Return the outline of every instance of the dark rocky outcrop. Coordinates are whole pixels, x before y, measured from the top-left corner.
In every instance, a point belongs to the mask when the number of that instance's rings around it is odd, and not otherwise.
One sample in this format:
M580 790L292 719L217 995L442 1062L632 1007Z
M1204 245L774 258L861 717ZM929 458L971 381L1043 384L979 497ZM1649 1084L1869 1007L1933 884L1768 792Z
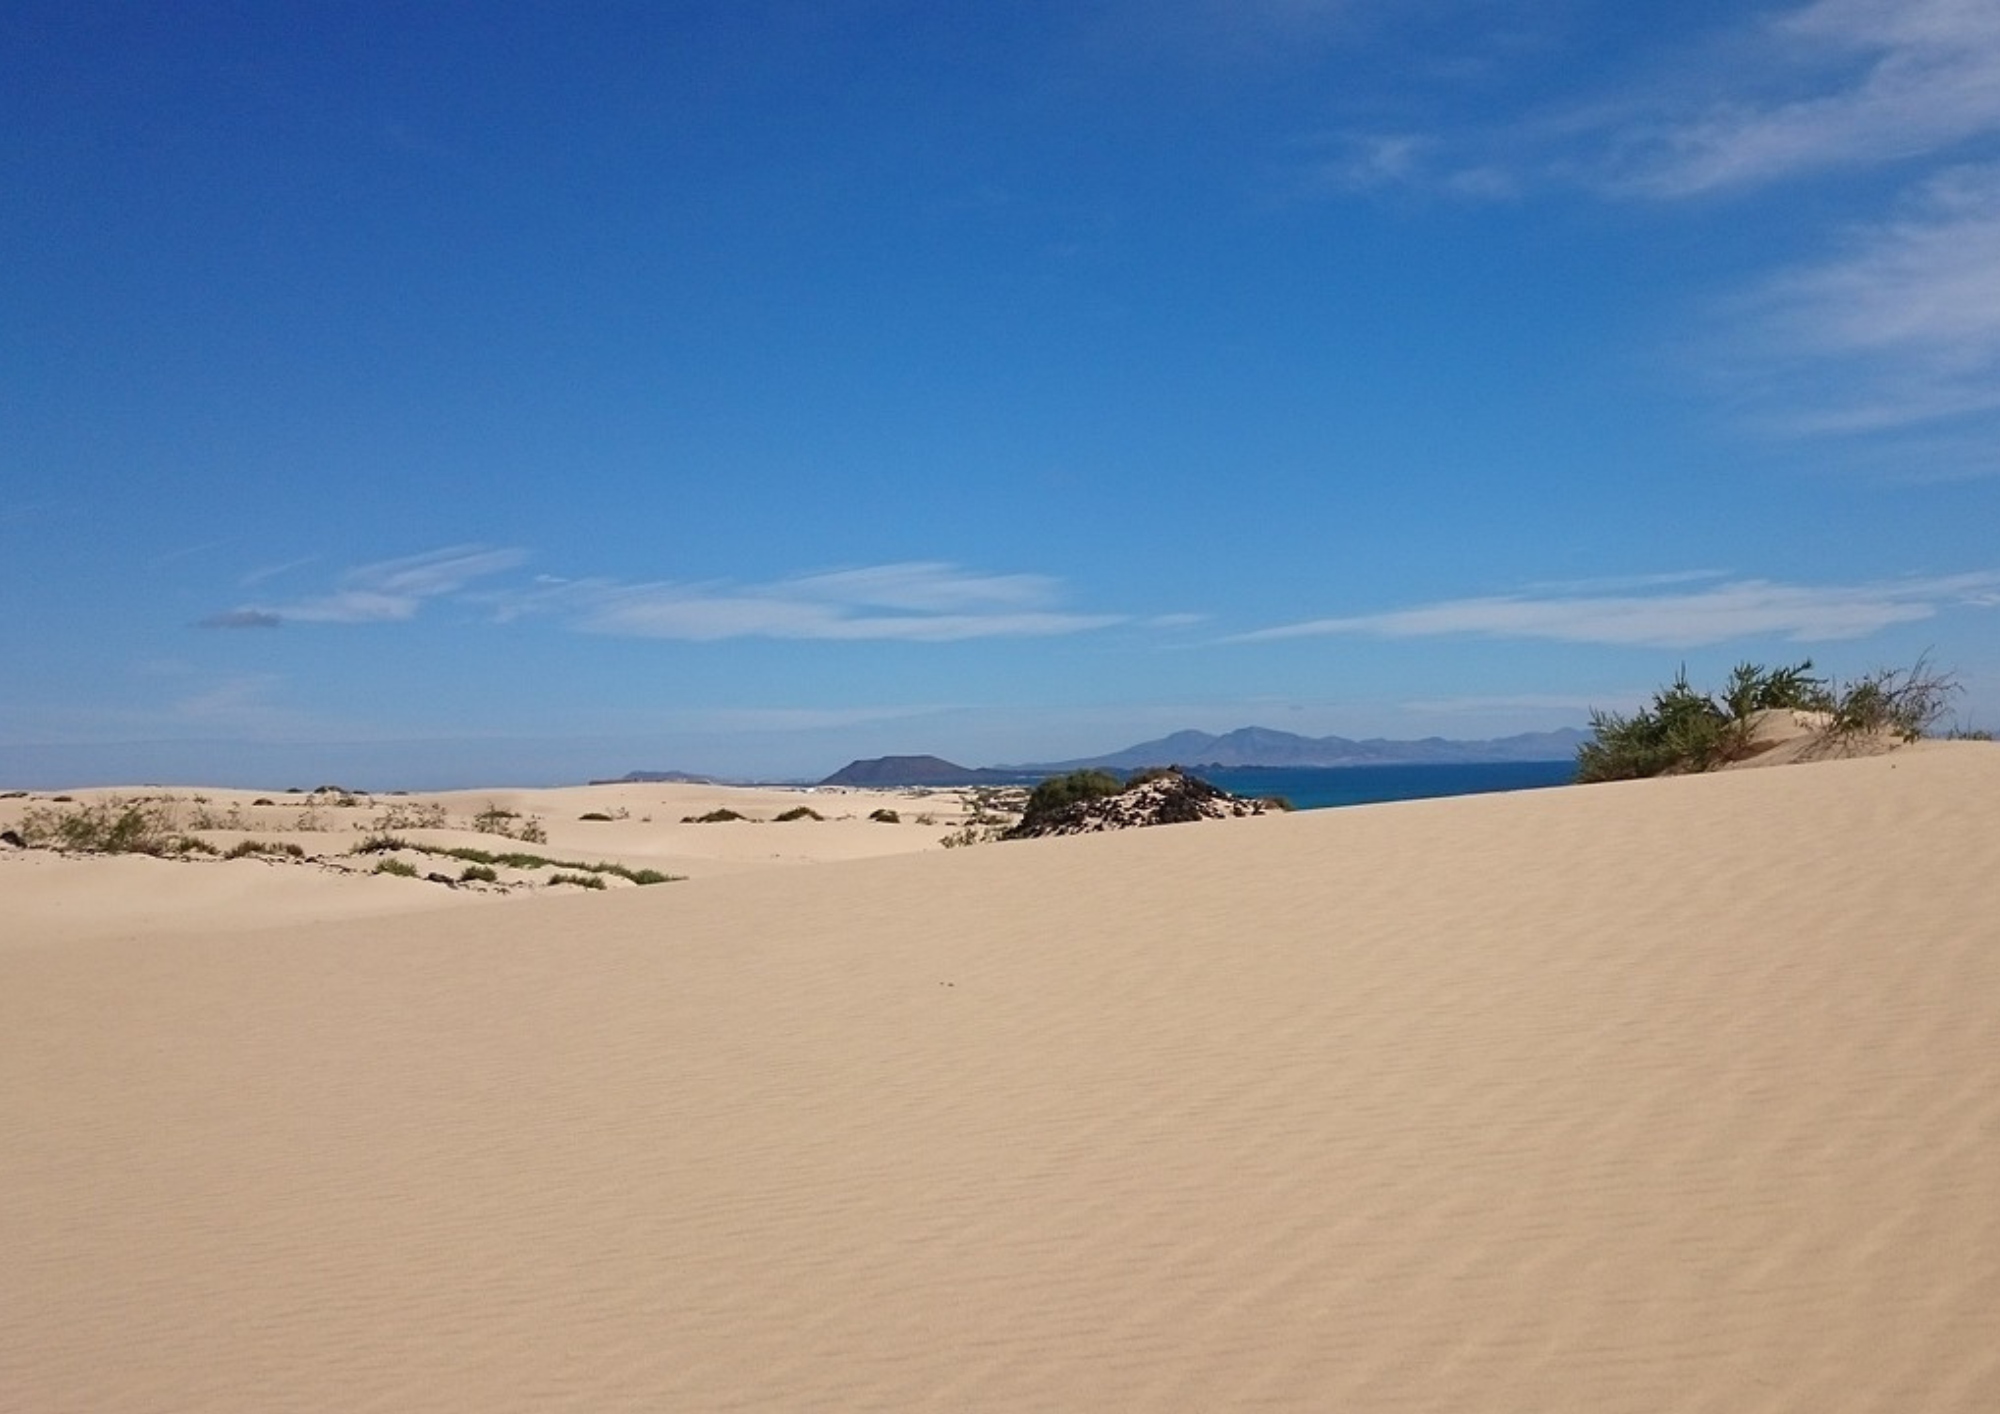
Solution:
M1094 833L1112 830L1251 816L1267 813L1265 803L1239 797L1176 769L1140 781L1113 795L1075 801L1045 816L1029 816L1006 836L1011 839Z

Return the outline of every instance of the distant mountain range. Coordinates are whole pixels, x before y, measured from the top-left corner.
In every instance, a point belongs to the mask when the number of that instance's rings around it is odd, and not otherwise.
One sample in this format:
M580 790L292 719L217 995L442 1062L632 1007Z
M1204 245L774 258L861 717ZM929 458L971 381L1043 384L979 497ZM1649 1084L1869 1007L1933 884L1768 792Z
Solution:
M1189 730L1104 755L1032 767L1040 771L1062 771L1094 767L1121 770L1167 765L1238 767L1334 767L1368 765L1451 764L1560 760L1572 757L1589 734L1573 728L1481 740L1457 740L1438 737L1410 740L1376 738L1356 740L1335 736L1313 738L1261 727L1246 727L1221 735Z
M854 761L819 784L877 788L922 785L1016 784L1067 771L1094 768L1125 772L1155 766L1327 768L1372 765L1456 764L1566 760L1573 757L1588 733L1574 729L1519 734L1496 739L1460 740L1432 737L1419 740L1316 738L1266 728L1246 727L1221 735L1189 730L1101 755L1055 762L968 768L934 756L893 756Z
M1050 772L1031 768L966 768L934 755L894 756L855 760L818 784L862 788L893 788L912 785L952 786L1031 784Z

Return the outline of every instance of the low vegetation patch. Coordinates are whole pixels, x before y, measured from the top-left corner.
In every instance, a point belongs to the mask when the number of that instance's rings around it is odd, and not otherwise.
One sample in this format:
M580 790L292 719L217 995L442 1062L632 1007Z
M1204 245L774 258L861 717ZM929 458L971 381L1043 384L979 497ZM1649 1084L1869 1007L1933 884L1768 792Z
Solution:
M1118 795L1126 788L1126 783L1114 774L1100 769L1084 769L1046 779L1039 783L1030 794L1024 807L1018 828L1025 832L1040 826L1069 806L1078 802Z
M893 824L901 824L901 818L897 810L886 808L878 808L869 815L869 820L880 823Z
M641 886L674 881L675 877L651 868L633 868L621 863L605 861L593 862L556 859L524 851L490 851L468 846L431 848L391 835L373 835L351 846L352 854L387 853L404 850L423 852L455 860L491 872L496 866L527 871L554 869L618 877ZM498 882L496 875L483 881Z
M588 889L604 890L607 886L602 875L568 872L560 872L551 875L547 882L551 885L569 884Z
M445 829L448 824L447 812L442 804L398 801L377 815L370 826L377 831L391 831L399 829Z
M223 857L230 859L276 856L302 860L305 856L303 848L295 843L279 843L245 838L229 849Z
M158 801L115 798L69 810L39 807L26 811L18 827L23 840L30 846L82 852L115 854L136 853L159 857L188 852L190 838L178 830L170 806ZM74 803L70 797L55 797L57 803Z
M523 817L517 812L490 804L487 808L474 816L471 823L475 831L519 840L526 843L545 843L547 839L546 831L539 817Z
M682 823L722 823L745 820L747 817L732 809L722 807L710 811L703 815L683 817Z
M775 817L775 821L780 823L804 820L823 821L824 817L811 807L800 805L786 810Z
M410 878L418 878L418 870L406 861L393 857L386 857L377 862L373 873Z
M611 822L614 817L604 812L593 811L581 814L578 820L588 822Z
M1814 675L1811 659L1779 669L1739 663L1720 694L1704 694L1690 686L1684 667L1672 683L1656 691L1651 703L1630 716L1595 709L1591 715L1592 739L1579 748L1577 781L1586 783L1708 771L1753 754L1753 717L1764 710L1789 709L1822 714L1822 732L1829 740L1887 733L1912 742L1934 728L1961 689L1954 675L1935 671L1924 658L1908 669L1882 670L1839 684Z
M463 883L475 882L490 883L498 883L498 873L491 867L477 864L466 865L460 874L459 881Z

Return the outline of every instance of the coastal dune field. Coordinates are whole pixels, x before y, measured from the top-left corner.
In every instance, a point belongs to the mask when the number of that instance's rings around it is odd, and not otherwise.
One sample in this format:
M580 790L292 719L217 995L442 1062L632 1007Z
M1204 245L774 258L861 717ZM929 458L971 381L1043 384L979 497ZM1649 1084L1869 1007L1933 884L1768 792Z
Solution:
M299 866L58 857L26 850L0 860L0 1402L25 1410L1370 1410L1787 1411L2000 1410L2000 747L1930 742L1889 756L1736 773L1349 809L956 849L863 820L725 826L745 853L672 885L495 895ZM149 913L133 895L240 876ZM662 833L648 859L696 846Z

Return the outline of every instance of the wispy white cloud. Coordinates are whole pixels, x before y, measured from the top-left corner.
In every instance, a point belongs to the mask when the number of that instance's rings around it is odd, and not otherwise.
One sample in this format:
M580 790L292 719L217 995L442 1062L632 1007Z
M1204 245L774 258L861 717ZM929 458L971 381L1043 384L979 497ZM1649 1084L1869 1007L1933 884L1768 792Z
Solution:
M1552 694L1509 694L1409 700L1401 704L1402 710L1414 715L1455 717L1460 716L1492 717L1497 714L1518 713L1583 715L1588 713L1599 699L1588 695Z
M1645 594L1504 595L1453 600L1375 614L1325 618L1241 634L1236 641L1263 642L1316 636L1364 636L1397 639L1449 636L1550 640L1607 645L1687 648L1745 639L1776 637L1800 643L1859 638L1895 624L1925 620L1946 607L2000 603L2000 571L1889 581L1849 586L1794 585L1761 580L1736 580L1689 592Z
M1921 160L1937 163L1975 160L2000 130L2000 8L1986 0L1816 0L1727 26L1664 54L1650 74L1629 74L1617 93L1574 93L1538 109L1380 128L1353 128L1317 142L1307 167L1321 191L1404 187L1465 196L1515 196L1534 186L1581 184L1610 196L1668 200L1747 191L1802 177ZM1503 33L1489 41L1497 55L1508 47Z
M374 623L412 620L427 601L450 598L477 605L503 622L545 615L585 633L704 642L743 638L846 641L891 640L938 642L980 638L1066 635L1132 621L1125 615L1081 613L1063 607L1061 582L1044 575L981 573L938 561L901 562L799 575L764 583L700 582L624 582L603 578L536 577L529 585L474 585L522 565L528 556L521 550L458 546L345 571L334 591L287 602L245 605L208 617L201 626L220 629L274 628L287 623ZM1170 616L1155 627L1185 622Z
M474 546L453 546L413 556L368 564L348 570L332 593L284 603L248 605L204 619L203 626L220 628L271 627L287 622L316 623L358 623L399 621L413 618L425 601L458 593L475 580L515 568L527 559L525 551Z
M2000 409L2000 164L1953 169L1929 181L1894 219L1856 231L1841 256L1776 276L1752 307L1761 307L1774 363L1772 377L1782 383L1794 362L1810 363L1801 381L1822 391L1816 400L1797 389L1787 421L1806 432L1872 430Z
M1431 159L1440 143L1429 135L1401 132L1348 132L1333 137L1334 152L1318 161L1311 176L1315 185L1341 190L1364 191L1387 186L1405 186L1432 179Z
M314 563L321 557L317 555L310 555L257 568L244 574L239 582L245 588L264 583Z
M200 622L200 627L222 629L273 629L281 626L283 621L279 614L270 611L246 608L228 611L209 616Z
M1338 193L1363 193L1394 189L1480 202L1511 200L1522 195L1524 174L1497 159L1464 150L1463 145L1434 132L1348 130L1316 138L1306 144L1313 154L1304 164L1300 185L1307 197Z
M1074 613L1059 607L1059 583L1042 575L983 575L941 562L909 562L802 576L754 585L655 583L624 585L599 580L551 584L510 606L510 612L550 610L569 616L583 630L611 635L701 641L754 637L778 639L852 641L868 640L949 641L977 638L1051 636L1103 628L1125 621L1124 616Z
M1695 111L1667 114L1617 133L1628 162L1619 180L1634 190L1661 197L1681 197L1760 184L1811 172L1871 165L1937 153L2000 130L2000 9L1986 0L1819 0L1768 20L1745 68L1744 90L1714 99Z

